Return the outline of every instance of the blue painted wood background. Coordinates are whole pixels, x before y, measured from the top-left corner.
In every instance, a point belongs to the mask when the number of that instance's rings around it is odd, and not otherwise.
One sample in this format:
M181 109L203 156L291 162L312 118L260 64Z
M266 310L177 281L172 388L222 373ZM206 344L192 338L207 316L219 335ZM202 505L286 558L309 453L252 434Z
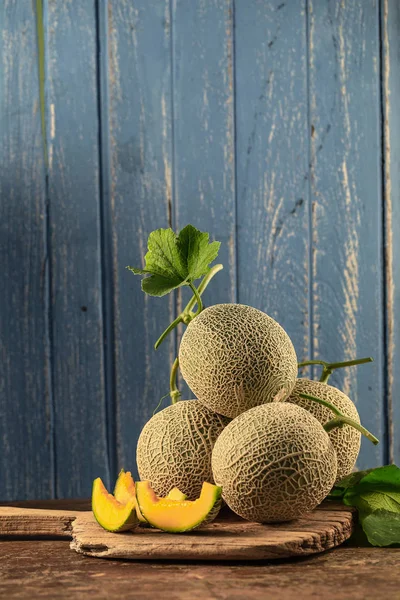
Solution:
M400 8L397 0L195 0L4 0L0 6L0 138L0 257L2 272L0 308L0 500L89 495L91 480L100 474L108 484L120 467L135 469L135 449L139 431L168 387L169 364L175 355L181 331L155 354L153 343L183 300L145 298L136 279L124 269L127 264L140 264L149 232L158 226L179 228L190 222L222 242L221 259L225 267L204 295L207 303L238 301L259 307L281 322L294 341L298 356L338 361L373 354L374 364L336 373L331 379L355 400L364 424L383 440L377 448L363 441L358 467L365 468L400 459L400 302L400 121L395 106L400 100Z

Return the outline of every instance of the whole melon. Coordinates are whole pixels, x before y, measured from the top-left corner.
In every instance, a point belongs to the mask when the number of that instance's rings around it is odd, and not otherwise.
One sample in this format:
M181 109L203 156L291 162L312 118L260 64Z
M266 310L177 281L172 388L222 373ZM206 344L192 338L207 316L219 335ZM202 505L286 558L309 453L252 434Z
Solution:
M141 480L149 480L153 489L158 496L165 497L175 486L191 500L199 498L203 482L214 483L211 466L211 455L214 444L218 436L230 420L213 412L196 400L187 400L177 402L154 415L145 425L139 437L137 448L137 466Z
M293 389L297 375L297 357L291 340L282 327L273 319L261 311L249 306L238 304L218 304L205 309L190 322L182 338L179 351L179 363L183 377L199 401L210 409L220 414L233 418L253 407L276 400L285 400Z
M357 410L354 404L347 395L338 389L325 383L304 378L298 378L294 388L287 401L308 410L322 425L335 417L334 413L328 408L313 401L301 398L298 394L302 393L309 394L330 402L346 416L360 423L360 418ZM337 482L352 472L359 454L361 442L361 432L348 425L344 425L343 427L334 429L328 433L337 455L338 465Z
M212 455L212 467L215 481L223 490L223 498L231 509L240 516L250 521L265 522L281 522L299 518L305 513L315 508L328 494L335 482L337 471L337 463L336 454L328 435L318 421L306 409L284 402L263 405L253 408L234 419L223 431L216 442Z

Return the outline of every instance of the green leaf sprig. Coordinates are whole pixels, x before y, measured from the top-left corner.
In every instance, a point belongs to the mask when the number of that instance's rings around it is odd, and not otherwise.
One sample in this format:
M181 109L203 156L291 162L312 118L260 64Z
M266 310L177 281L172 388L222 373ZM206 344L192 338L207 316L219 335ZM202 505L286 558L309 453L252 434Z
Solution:
M341 500L345 505L357 507L359 516L359 522L370 544L374 546L388 546L400 544L400 468L395 465L390 465L368 470L352 473L337 484L330 493L329 498Z
M136 275L149 275L142 280L142 288L145 293L154 296L162 296L183 285L191 286L194 281L209 272L209 264L215 260L219 252L220 242L216 241L209 243L209 234L201 232L189 223L178 235L171 229L157 229L150 234L148 240L148 251L145 256L145 268L141 269L130 266L126 267Z
M166 229L158 229L150 233L148 240L148 251L144 257L145 265L143 269L130 266L126 268L136 275L145 275L142 281L142 290L148 295L161 297L182 286L188 286L194 294L184 309L159 337L155 344L155 350L159 347L163 340L181 323L188 325L203 309L202 294L214 275L224 267L220 264L210 267L211 263L217 258L220 246L218 241L209 242L209 234L201 231L189 224L177 234L170 228ZM180 394L176 384L176 377L179 363L177 358L172 365L170 380L170 393L172 404L179 400ZM203 279L198 287L194 286L195 281L203 276ZM197 303L197 309L194 313L192 309Z

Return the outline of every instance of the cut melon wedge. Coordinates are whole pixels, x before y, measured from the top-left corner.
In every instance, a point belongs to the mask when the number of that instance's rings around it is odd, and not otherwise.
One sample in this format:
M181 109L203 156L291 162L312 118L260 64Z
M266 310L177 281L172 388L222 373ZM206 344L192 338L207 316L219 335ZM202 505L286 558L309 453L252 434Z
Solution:
M136 496L135 483L130 471L126 472L122 469L119 474L114 490L114 496L117 501L123 504L125 504L134 499L136 500ZM182 501L186 500L186 495L181 492L176 486L169 493L167 497L168 498L173 500ZM141 512L137 502L136 503L136 510L138 519L142 523L147 523Z
M123 504L127 503L133 499L135 500L136 511L138 519L142 523L147 523L141 513L138 505L136 499L135 483L132 477L131 472L125 472L123 468L119 474L114 490L114 496L117 501Z
M131 499L136 497L135 487L135 483L132 477L131 472L125 472L123 468L119 474L117 480L114 490L114 496L117 501L123 504L125 504L131 500Z
M97 521L102 527L108 531L115 532L124 531L132 529L138 525L139 521L136 511L136 498L132 497L125 503L119 502L113 495L108 492L101 479L101 477L94 480L92 492L92 511Z
M182 501L169 498L159 498L152 489L149 481L136 482L136 492L137 500L141 513L148 523L154 527L165 531L174 533L183 532L195 529L205 522L209 522L210 513L216 513L212 515L215 518L220 502L222 489L218 486L205 482L203 484L200 496L197 500L193 501L184 500Z

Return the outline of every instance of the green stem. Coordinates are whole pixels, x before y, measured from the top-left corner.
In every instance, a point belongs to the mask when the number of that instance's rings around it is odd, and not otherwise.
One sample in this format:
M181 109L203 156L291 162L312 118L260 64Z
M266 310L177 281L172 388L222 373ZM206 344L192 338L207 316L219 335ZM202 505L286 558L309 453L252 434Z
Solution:
M311 365L324 365L324 366L328 364L326 361L318 360L308 360L310 361L306 361L298 363L298 368L300 368Z
M373 361L373 357L366 357L359 359L354 359L349 361L330 363L320 360L311 360L298 363L299 368L311 365L323 365L323 369L319 382L327 383L331 374L337 369L347 367L368 363Z
M179 399L181 395L177 387L176 381L178 368L179 366L179 361L178 357L177 357L174 362L171 369L170 376L170 388L171 404L175 404Z
M209 272L205 275L198 288L197 288L191 283L187 285L191 288L193 295L183 311L180 314L166 329L155 343L155 349L157 349L163 341L175 327L181 323L185 323L186 325L196 316L200 313L203 308L201 297L209 283L216 273L223 269L223 264L217 264L212 267ZM191 310L197 302L198 308L196 312L192 314Z
M379 440L365 428L363 426L352 419L344 416L342 416L333 419L327 422L323 427L328 432L337 427L342 427L345 423L353 427L359 431L368 439L375 445L379 444Z
M189 287L190 287L193 293L197 303L198 308L193 317L198 316L203 309L203 305L200 294L199 293L197 289L193 284L194 283L189 283Z
M324 367L321 375L319 381L323 383L328 383L328 381L330 377L333 372L334 371L327 367Z
M182 314L180 314L166 329L161 335L158 339L155 344L155 349L159 349L158 348L162 342L174 328L178 326L183 320Z
M336 407L328 401L322 399L309 394L301 393L300 392L299 396L306 399L316 402L326 407L332 411L336 416L335 418L327 422L323 427L328 432L337 427L342 427L345 423L353 427L359 431L375 445L379 443L379 441L376 437L360 424L350 418L346 416Z
M208 285L211 280L217 273L223 269L223 264L218 264L213 266L210 270L204 277L199 286L197 290L200 296L203 294ZM182 313L189 313L192 309L196 303L196 298L197 297L193 296L188 303Z

